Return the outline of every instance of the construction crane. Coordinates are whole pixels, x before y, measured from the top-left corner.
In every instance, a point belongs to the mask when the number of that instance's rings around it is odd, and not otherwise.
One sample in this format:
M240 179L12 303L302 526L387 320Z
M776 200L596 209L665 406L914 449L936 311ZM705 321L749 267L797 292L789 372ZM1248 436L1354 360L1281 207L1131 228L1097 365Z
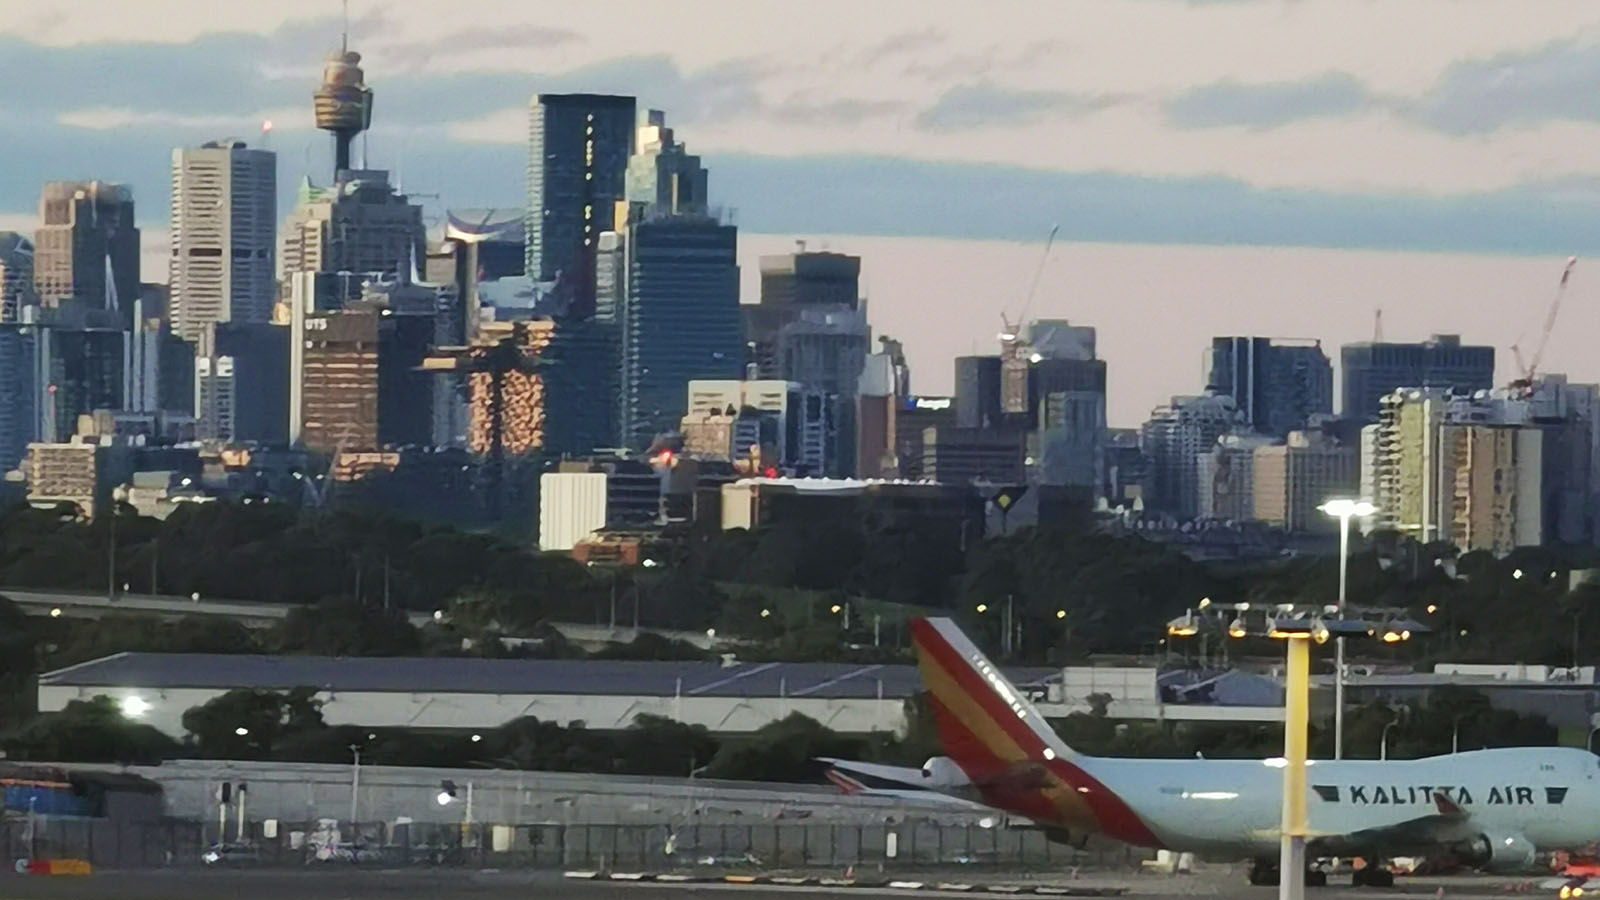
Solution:
M1021 331L1042 277L1059 225L1052 225L1027 293L1014 323L1001 310L1002 331L999 336L1001 344L1001 411L1007 414L1026 413L1028 408L1027 375L1031 351L1022 338Z
M1520 377L1511 383L1511 387L1520 389L1525 393L1531 392L1538 368L1548 344L1572 273L1578 260L1576 256L1570 256L1567 261L1546 314L1538 342L1531 358L1525 363L1520 345L1522 340L1522 335L1511 346Z

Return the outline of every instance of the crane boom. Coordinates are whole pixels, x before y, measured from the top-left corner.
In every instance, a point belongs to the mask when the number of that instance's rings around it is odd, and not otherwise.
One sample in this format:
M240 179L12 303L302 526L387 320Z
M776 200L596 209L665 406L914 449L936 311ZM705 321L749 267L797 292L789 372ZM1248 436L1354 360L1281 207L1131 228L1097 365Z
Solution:
M1038 287L1055 238L1059 230L1059 224L1054 224L1050 230L1042 253L1040 257L1029 288L1018 316L1017 327L1025 322ZM1014 327L1007 329L1009 333L1017 333Z
M1570 277L1578 260L1576 256L1571 256L1566 263L1545 319L1539 342L1528 366L1526 374L1527 380L1531 383L1550 339Z

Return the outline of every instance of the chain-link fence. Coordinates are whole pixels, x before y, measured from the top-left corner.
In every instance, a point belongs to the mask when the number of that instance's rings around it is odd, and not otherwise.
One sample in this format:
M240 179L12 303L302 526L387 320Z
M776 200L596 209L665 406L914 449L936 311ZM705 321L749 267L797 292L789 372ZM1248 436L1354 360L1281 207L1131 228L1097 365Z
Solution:
M101 866L119 868L141 868L199 862L205 849L202 826L195 822L171 819L148 822L132 822L90 818L46 816L0 817L0 863L9 872L18 860L37 859L82 859Z
M219 842L216 823L170 820L142 823L40 816L0 820L0 860L9 866L19 859L74 858L104 867L369 865L377 867L444 866L513 868L782 869L869 867L891 870L968 867L1021 871L1056 871L1075 867L1109 869L1137 866L1146 854L1127 846L1093 839L1077 847L1050 842L1042 831L1001 826L990 828L908 819L892 825L854 825L798 823L518 824L363 823L354 828L330 820L296 823L273 820L247 822L242 841L232 821Z

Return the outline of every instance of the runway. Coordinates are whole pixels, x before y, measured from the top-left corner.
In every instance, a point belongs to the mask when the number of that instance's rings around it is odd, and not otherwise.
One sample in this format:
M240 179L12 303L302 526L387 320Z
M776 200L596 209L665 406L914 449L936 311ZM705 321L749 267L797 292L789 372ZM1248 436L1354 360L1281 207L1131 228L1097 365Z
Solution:
M839 898L972 896L948 891L850 887L711 884L658 884L568 880L555 873L430 870L375 871L341 869L228 871L180 870L101 872L84 878L0 875L0 900L301 900L350 900L470 898L474 900L653 900L833 900ZM1139 876L1120 881L1128 897L1156 900L1202 897L1231 897L1266 900L1277 896L1274 888L1244 886L1236 876L1178 878ZM1392 890L1356 889L1346 886L1308 890L1312 900L1415 900L1419 895L1432 897L1436 886L1446 885L1445 896L1453 899L1503 897L1514 880L1475 878L1402 883Z

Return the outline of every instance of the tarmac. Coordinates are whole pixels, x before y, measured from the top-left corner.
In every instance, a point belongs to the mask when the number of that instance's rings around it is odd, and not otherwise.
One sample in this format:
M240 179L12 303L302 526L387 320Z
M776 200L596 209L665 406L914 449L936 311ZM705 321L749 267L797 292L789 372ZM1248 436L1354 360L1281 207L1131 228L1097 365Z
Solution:
M630 880L626 878L567 879L561 873L440 870L366 870L335 868L311 870L208 871L191 869L102 872L80 877L0 875L0 900L288 900L375 900L389 898L428 900L460 897L475 900L683 900L799 900L836 898L953 896L957 894L1095 896L1100 888L1117 888L1126 896L1154 900L1200 897L1235 897L1260 900L1276 897L1276 888L1248 887L1237 873L1172 876L1139 875L1074 881L1007 882L1000 879L966 882L912 882L859 884L667 883ZM1343 886L1307 890L1311 898L1364 898L1368 900L1416 900L1430 897L1487 898L1518 894L1555 897L1555 892L1538 888L1537 880L1469 877L1441 879L1403 879L1392 889L1360 889Z

